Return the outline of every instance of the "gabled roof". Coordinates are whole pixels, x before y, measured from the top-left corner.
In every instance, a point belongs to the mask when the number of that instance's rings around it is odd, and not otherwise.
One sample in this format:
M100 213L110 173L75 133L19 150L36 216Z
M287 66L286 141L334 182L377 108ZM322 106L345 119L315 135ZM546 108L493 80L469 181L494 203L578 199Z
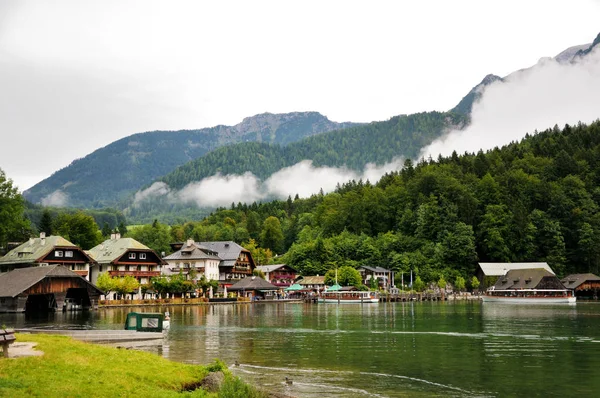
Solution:
M305 285L324 285L324 276L305 276L301 278L303 279L298 280L297 283L304 286Z
M160 260L160 256L147 246L132 238L121 238L117 239L108 239L86 252L88 255L100 264L108 264L120 258L130 250L153 252ZM164 261L160 261L164 264Z
M49 236L44 238L32 238L10 251L4 256L0 258L0 264L27 263L33 263L48 254L56 248L72 248L79 251L79 247L60 236Z
M279 288L273 285L267 281L259 277L255 276L250 276L252 277L247 277L242 279L227 289L231 291L246 290L279 290Z
M500 277L494 286L494 289L498 290L513 289L532 289L536 288L542 279L547 276L555 278L560 286L560 282L556 276L552 273L543 268L536 268L534 269L516 269L508 271L506 275Z
M501 276L507 273L508 271L518 269L533 269L542 268L553 274L555 273L546 262L534 262L532 263L479 263L479 264L485 276Z
M95 289L102 293L99 289L90 283L84 278L65 267L60 265L51 265L47 266L37 266L17 269L4 273L0 273L0 297L14 297L33 286L42 280L47 277L74 278L78 278L84 281Z
M390 270L382 267L376 266L377 267L365 266L362 266L358 267L359 271L362 267L363 268L372 272L381 273L388 273L392 271Z
M185 245L179 250L168 256L164 257L164 260L183 260L181 261L190 260L213 259L221 261L223 259L217 255L215 251L195 242L194 242L189 246Z
M574 289L578 287L582 284L586 282L600 282L600 278L594 274L590 273L584 274L572 274L565 277L560 281L569 289Z
M236 261L243 250L249 253L249 251L236 243L232 241L216 241L214 242L199 242L200 245L205 247L213 251L218 253L219 257L225 261L230 260Z
M276 264L272 265L264 265L258 266L255 268L265 273L269 273L284 267L290 268L289 269L294 272L298 272L295 269L290 266L286 264Z

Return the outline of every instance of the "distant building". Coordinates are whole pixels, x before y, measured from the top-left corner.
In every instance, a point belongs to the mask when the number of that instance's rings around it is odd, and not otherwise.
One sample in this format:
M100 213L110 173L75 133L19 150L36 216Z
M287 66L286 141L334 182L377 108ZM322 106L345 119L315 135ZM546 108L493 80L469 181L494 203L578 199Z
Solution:
M73 271L79 275L88 278L89 266L95 264L95 261L91 258L79 247L60 236L47 236L42 231L39 238L31 238L26 242L19 245L11 250L4 256L0 258L0 272L6 272L16 269L43 266L56 265L62 265Z
M531 263L479 263L476 273L476 276L480 283L479 290L484 290L494 285L500 276L505 275L509 270L524 269L535 269L540 268L544 269L554 275L554 272L546 262L533 262Z
M156 252L145 245L132 238L122 238L119 233L111 235L110 239L105 241L86 252L97 264L90 269L90 281L95 284L100 273L107 272L112 277L120 277L131 276L135 278L142 284L150 283L152 277L160 276L162 266L166 264Z
M300 285L305 289L309 289L313 290L320 291L324 290L325 288L324 276L303 276L299 277L296 283Z
M600 277L590 273L585 274L572 274L565 277L561 281L566 288L574 291L575 296L579 298L597 299L600 288Z
M389 291L394 285L394 275L393 271L387 269L382 267L361 266L357 269L361 275L362 283L367 286L370 286L372 278L378 279L378 286L384 290Z
M257 276L252 276L240 280L227 289L232 292L237 292L239 296L252 298L250 299L261 298L265 299L273 298L274 293L280 288L273 285L267 281Z
M91 307L103 293L83 277L61 265L54 265L19 268L0 274L0 312L36 312L59 311L70 306L75 306L79 309L85 309Z
M288 265L286 264L277 264L275 265L267 265L257 266L256 269L261 271L265 274L265 279L275 286L280 287L288 287L292 285L297 276L297 271Z

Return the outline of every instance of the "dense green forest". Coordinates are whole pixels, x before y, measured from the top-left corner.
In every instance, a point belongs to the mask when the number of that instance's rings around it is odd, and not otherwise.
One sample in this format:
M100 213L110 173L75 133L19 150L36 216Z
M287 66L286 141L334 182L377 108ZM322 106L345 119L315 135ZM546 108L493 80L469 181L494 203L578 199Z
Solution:
M513 261L547 261L559 275L577 272L598 272L600 247L597 243L600 237L600 121L589 125L565 126L526 136L522 141L488 151L420 161L417 165L407 160L403 170L386 175L376 185L356 180L340 185L336 191L326 195L318 194L306 199L297 198L260 204L237 204L228 209L219 209L201 222L191 222L171 227L171 239L182 240L190 236L199 241L231 239L241 242L252 240L282 257L267 261L285 262L304 274L323 274L334 267L367 265L382 266L407 273L412 270L426 282L438 281L441 277L453 282L459 275L469 281L478 261L500 262Z
M75 160L68 166L56 172L50 177L24 192L25 198L33 203L41 203L42 199L58 189L67 195L67 202L59 205L86 208L118 207L131 195L144 185L172 171L177 167L201 156L217 148L234 143L254 141L285 145L312 135L356 125L356 123L337 123L316 112L296 112L284 114L271 114L267 113L247 118L236 126L219 126L196 130L166 131L157 131L135 134L112 143L80 159Z

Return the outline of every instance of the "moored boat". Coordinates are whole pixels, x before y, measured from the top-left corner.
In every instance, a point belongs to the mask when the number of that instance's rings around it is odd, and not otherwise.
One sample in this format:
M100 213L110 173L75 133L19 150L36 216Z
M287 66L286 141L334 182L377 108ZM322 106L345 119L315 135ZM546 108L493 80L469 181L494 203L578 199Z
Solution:
M333 291L327 291L321 294L318 300L319 303L339 303L337 304L346 303L379 303L379 296L377 292L369 291L345 290L335 290Z
M566 288L554 274L542 268L524 269L511 270L499 278L495 285L488 289L483 297L483 302L536 304L547 303L551 304L570 303L575 303L576 299L572 291Z
M504 290L488 290L483 297L484 302L516 303L531 304L550 303L548 304L571 303L575 303L576 299L571 291L566 289L532 289L514 290L506 289Z

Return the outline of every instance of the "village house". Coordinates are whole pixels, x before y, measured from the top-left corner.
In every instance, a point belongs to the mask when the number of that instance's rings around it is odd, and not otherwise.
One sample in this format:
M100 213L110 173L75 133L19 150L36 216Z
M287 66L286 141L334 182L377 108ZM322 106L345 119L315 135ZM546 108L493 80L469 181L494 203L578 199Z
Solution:
M275 286L280 287L288 287L292 285L297 276L297 271L288 265L284 264L277 264L275 265L267 265L257 266L256 269L261 271L265 274L265 279Z
M96 303L103 292L81 276L64 266L55 264L44 266L35 266L24 268L16 268L11 271L0 274L0 312L40 312L81 309L88 309Z
M219 267L219 283L221 287L227 287L231 286L238 281L248 276L252 276L253 272L256 267L254 260L251 255L250 251L232 241L218 241L214 242L200 242L200 245L204 246L217 253L221 260Z
M196 280L203 275L209 280L217 279L221 288L229 287L240 280L251 275L256 267L255 263L249 250L232 241L194 242L192 239L185 242L172 243L171 246L175 253L165 258L169 265L162 274L168 275L172 275L176 269L186 273L184 264L192 264L192 257L196 257L193 261L198 272ZM214 266L218 259L218 276ZM189 261L184 261L184 259L189 259Z
M554 272L546 262L534 262L532 263L479 263L476 272L476 276L480 283L479 289L484 290L494 285L500 277L504 275L510 270L525 269L533 269L542 268L554 275Z
M220 276L219 265L222 261L217 252L210 249L196 242L189 238L184 245L178 250L172 254L163 258L167 264L163 269L162 275L172 275L181 274L185 275L187 279L199 280L203 275L207 280L219 280ZM189 278L190 272L196 272L195 278Z
M244 278L240 280L227 289L230 291L235 292L242 297L247 297L253 300L262 299L273 299L276 292L280 288L257 276L249 276L251 277Z
M100 273L107 272L112 277L120 277L131 276L137 279L140 284L149 284L152 277L160 276L162 266L166 264L156 252L143 244L132 238L122 238L119 233L111 235L110 238L86 252L95 261L96 265L92 266L90 270L90 281L95 284Z
M600 277L597 276L591 273L587 273L583 274L572 274L565 277L561 281L566 288L572 290L577 298L594 299L598 299L598 293L600 290Z
M393 271L387 269L382 267L361 266L357 269L361 275L362 283L367 286L370 286L372 278L378 279L378 287L388 291L393 287L394 283L394 275Z
M296 282L296 283L300 285L304 288L302 289L317 291L323 291L325 288L325 283L324 281L325 277L317 275L315 276L300 276Z
M15 269L54 265L63 265L79 275L88 279L90 266L96 263L81 248L60 236L46 236L43 231L38 238L31 238L26 242L9 251L6 255L0 258L0 272L7 272Z

